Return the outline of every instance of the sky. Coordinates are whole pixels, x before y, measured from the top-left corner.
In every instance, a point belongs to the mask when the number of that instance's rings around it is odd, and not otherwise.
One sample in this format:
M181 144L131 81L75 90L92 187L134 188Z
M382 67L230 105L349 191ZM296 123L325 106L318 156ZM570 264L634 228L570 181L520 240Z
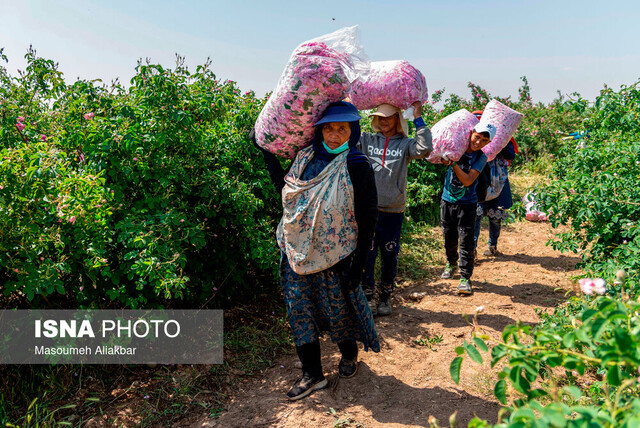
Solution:
M300 43L347 26L358 25L361 45L372 61L403 59L410 62L425 75L430 92L445 88L445 96L454 93L469 98L468 81L478 84L495 96L517 98L521 75L528 77L533 101L547 103L557 97L557 92L567 95L577 92L593 101L605 84L614 89L640 81L640 4L635 1L502 0L397 1L355 0L292 1L272 0L199 1L131 0L0 0L0 46L10 61L5 65L12 75L25 66L24 55L31 44L40 56L56 61L68 82L83 79L101 79L107 83L118 76L125 84L132 77L138 58L148 58L169 68L175 67L175 53L182 55L191 69L211 58L213 71L219 78L235 80L242 90L253 90L260 96L274 89L291 53Z

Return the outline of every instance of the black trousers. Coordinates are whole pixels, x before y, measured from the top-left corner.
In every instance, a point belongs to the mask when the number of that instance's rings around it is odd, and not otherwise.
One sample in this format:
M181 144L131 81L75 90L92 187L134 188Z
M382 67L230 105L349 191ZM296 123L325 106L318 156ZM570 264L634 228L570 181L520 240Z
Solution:
M474 235L477 205L476 203L468 204L454 204L441 199L441 224L443 232L445 249L447 262L454 266L460 261L459 265L460 269L461 277L470 279L472 275L474 266L473 252L475 248Z
M321 362L320 344L318 340L301 346L296 347L297 352L302 365L302 369L303 373L307 373L314 377L321 377L323 374ZM346 340L339 343L337 343L343 358L349 359L353 359L357 358L358 352L357 344L355 340Z

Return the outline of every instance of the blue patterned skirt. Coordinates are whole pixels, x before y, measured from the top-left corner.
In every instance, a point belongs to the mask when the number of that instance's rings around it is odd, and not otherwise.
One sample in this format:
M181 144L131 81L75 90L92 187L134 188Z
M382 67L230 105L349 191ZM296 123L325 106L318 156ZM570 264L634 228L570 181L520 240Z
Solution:
M329 269L317 273L306 275L299 275L292 270L288 262L287 257L282 255L280 266L280 279L289 320L296 347L316 341L323 332L327 332L334 344L350 339L362 342L366 352L369 348L375 352L380 352L379 340L375 328L372 314L360 285L353 291L349 293L351 302L346 300L341 288L341 281L346 280L346 273L336 273Z

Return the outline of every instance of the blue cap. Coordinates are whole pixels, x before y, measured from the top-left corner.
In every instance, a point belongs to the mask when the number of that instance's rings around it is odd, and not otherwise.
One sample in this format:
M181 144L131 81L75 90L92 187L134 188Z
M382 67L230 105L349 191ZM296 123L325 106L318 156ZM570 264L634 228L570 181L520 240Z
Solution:
M358 109L353 104L343 101L330 104L324 112L321 118L314 124L315 126L326 123L335 122L355 122L361 119Z

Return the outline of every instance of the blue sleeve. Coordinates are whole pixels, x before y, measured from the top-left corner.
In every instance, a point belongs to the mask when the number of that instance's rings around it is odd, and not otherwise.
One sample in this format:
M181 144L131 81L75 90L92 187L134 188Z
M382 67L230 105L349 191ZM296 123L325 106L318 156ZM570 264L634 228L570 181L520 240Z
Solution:
M472 169L479 171L482 171L487 162L487 157L483 152L475 161L471 166L471 170Z
M426 125L426 124L421 116L413 120L413 122L416 128L421 127L427 126Z

